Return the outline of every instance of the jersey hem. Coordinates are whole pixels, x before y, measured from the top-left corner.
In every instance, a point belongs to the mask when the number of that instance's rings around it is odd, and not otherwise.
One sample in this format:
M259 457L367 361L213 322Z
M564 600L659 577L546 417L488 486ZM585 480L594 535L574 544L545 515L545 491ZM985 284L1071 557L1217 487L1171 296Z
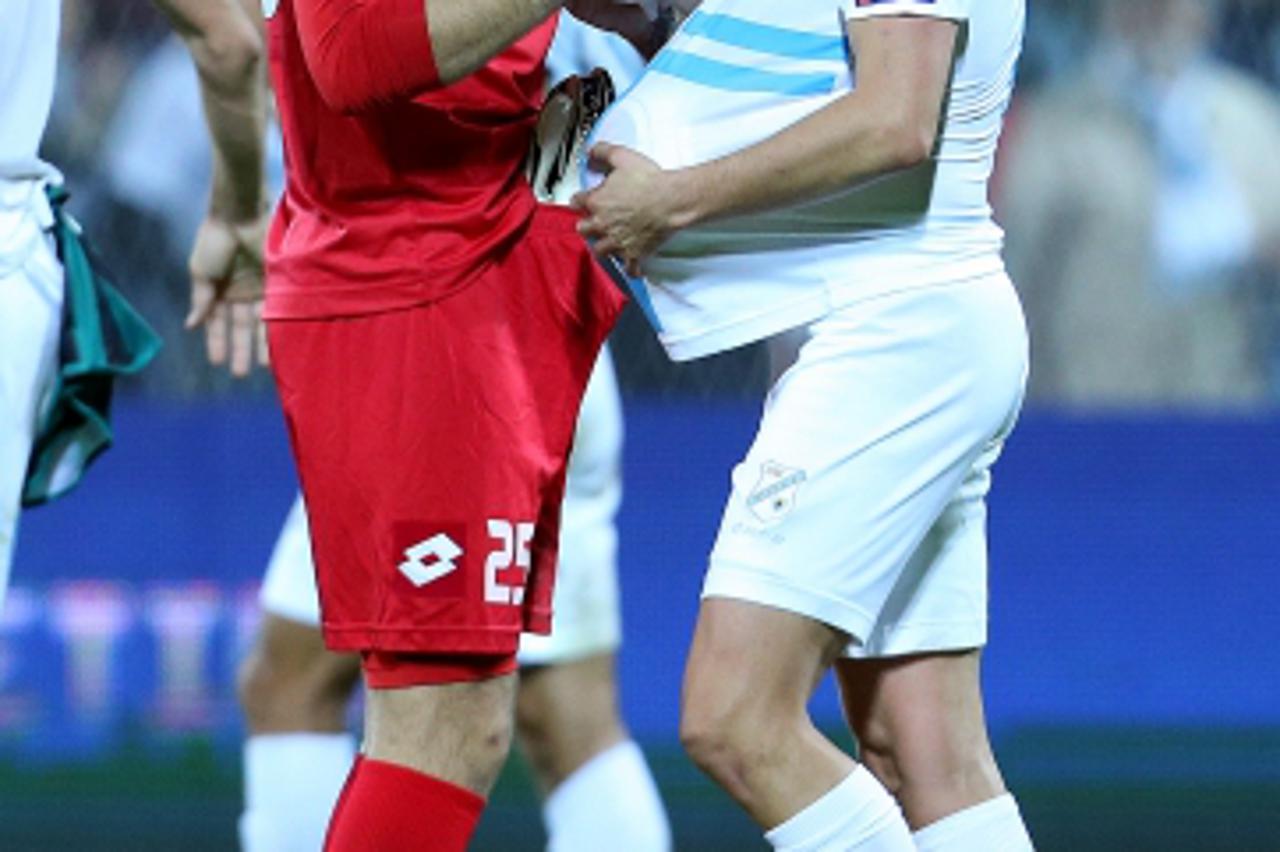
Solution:
M424 269L401 274L364 285L313 287L295 283L300 278L316 277L333 279L332 273L289 270L289 266L300 265L298 258L269 259L268 266L276 269L270 272L262 317L267 321L298 321L354 318L413 309L445 300L459 293L491 271L496 261L524 239L545 237L578 239L576 230L577 212L572 210L534 202L522 224L500 242L487 258L477 264L463 261L454 264L432 266L430 274ZM423 283L428 279L437 280L457 276L449 287L429 293Z
M714 328L681 335L660 332L659 339L673 361L689 361L742 346L817 320L833 308L826 289L780 307L772 305L768 311L737 319Z
M951 264L941 264L949 273L929 275L917 272L909 283L859 290L856 285L825 283L818 292L780 307L771 305L767 311L740 318L712 327L682 334L660 333L659 338L671 359L677 361L693 360L756 342L796 327L815 322L832 311L882 298L923 289L964 284L993 275L1004 274L1006 270L1002 260L998 254L985 255ZM859 279L892 277L889 272L867 276L855 269L850 277ZM660 320L664 312L659 308L658 313Z

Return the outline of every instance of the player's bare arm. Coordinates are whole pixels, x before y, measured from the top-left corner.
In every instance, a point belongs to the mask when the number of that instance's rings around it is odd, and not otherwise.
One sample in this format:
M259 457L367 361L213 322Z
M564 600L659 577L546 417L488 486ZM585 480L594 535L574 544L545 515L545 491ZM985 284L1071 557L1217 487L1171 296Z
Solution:
M638 261L652 252L675 231L707 221L815 199L924 162L934 149L957 40L957 24L946 20L902 16L852 22L848 30L857 55L857 88L823 109L755 145L711 162L667 172L645 157L620 145L598 144L591 153L594 164L609 176L601 186L576 198L574 204L586 214L578 229L595 242L597 254L619 256L635 271Z
M295 6L300 36L309 71L327 105L340 112L355 112L455 83L482 66L562 6L585 21L609 29L631 25L632 12L618 10L610 0L350 0L297 0Z
M250 372L255 354L261 363L266 363L266 348L259 319L262 294L262 257L268 210L264 171L267 100L262 24L255 0L154 0L187 45L198 71L205 114L213 150L212 184L208 212L199 229L188 263L192 282L192 306L187 321L188 329L204 324L209 361L215 364L229 363L232 374L242 376Z

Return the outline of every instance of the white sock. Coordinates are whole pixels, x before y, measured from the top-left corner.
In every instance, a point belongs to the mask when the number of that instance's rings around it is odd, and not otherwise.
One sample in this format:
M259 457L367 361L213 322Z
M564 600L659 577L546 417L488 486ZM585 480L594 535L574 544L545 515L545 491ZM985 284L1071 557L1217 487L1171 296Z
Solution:
M544 803L543 814L548 834L548 852L596 852L605 848L613 852L668 852L672 847L670 826L655 783L639 747L632 740L618 744L593 757L554 789Z
M352 735L299 732L252 736L246 741L244 751L245 808L238 823L242 852L314 852L321 849L331 813L354 759L355 739Z
M764 838L777 850L793 852L915 852L916 848L905 820L895 800L872 774L859 765L852 773L816 801L767 833Z
M923 852L1031 852L1034 848L1013 795L1006 794L952 814L917 831L914 836L917 847Z

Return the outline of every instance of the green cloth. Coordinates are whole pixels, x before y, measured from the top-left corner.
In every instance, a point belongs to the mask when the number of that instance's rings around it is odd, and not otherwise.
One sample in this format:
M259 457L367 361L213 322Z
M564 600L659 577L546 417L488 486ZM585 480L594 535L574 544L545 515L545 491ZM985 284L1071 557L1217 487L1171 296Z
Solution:
M136 373L152 360L161 347L161 340L104 275L87 246L80 226L64 208L68 195L62 187L49 187L47 193L55 216L53 233L65 275L58 371L53 392L41 417L28 468L21 502L27 507L39 505L67 493L79 482L90 463L113 442L109 411L115 377Z

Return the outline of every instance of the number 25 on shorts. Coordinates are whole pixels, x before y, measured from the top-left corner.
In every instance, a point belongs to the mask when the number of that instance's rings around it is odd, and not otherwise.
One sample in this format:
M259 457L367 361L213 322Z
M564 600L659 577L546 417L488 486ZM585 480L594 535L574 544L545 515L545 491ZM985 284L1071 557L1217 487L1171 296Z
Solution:
M530 522L513 522L502 519L488 519L488 534L499 546L488 555L485 563L484 586L486 603L518 605L522 604L524 596L524 583L532 564L530 547L534 532L534 524ZM502 582L499 575L514 566L522 572L517 585L509 585Z

